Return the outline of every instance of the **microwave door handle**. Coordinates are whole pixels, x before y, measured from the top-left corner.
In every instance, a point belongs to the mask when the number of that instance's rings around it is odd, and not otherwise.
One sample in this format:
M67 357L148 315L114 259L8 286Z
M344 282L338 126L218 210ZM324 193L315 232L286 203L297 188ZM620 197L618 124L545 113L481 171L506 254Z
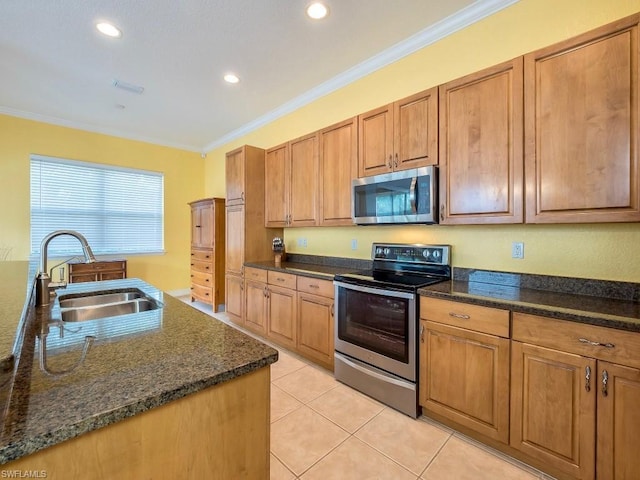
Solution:
M409 197L411 208L411 209L414 214L417 213L416 200L416 191L417 177L413 177L411 181Z

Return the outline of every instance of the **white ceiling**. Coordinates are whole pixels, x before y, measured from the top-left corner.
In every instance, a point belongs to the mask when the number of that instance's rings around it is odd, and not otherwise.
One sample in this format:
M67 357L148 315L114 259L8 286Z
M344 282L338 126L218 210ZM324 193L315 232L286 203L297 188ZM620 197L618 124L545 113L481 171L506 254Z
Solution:
M326 0L331 14L323 21L308 20L304 12L309 0L0 0L0 113L196 151L205 152L387 64L518 0ZM98 20L109 20L124 31L121 39L112 39L101 35L93 27ZM112 86L114 79L145 87L141 96ZM242 79L238 85L227 85L221 78L228 71L235 71Z

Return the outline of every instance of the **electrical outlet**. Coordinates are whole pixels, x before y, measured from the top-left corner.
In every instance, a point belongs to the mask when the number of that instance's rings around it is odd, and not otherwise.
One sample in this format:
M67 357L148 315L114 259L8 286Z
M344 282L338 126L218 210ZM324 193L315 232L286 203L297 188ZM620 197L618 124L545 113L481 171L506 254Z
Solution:
M301 237L297 239L297 243L298 247L301 247L306 248L307 246L307 239L303 237Z
M513 242L512 245L512 258L517 259L523 259L524 257L524 243L522 242Z
M351 249L353 250L357 250L358 246L358 244L357 239L352 239L351 242Z

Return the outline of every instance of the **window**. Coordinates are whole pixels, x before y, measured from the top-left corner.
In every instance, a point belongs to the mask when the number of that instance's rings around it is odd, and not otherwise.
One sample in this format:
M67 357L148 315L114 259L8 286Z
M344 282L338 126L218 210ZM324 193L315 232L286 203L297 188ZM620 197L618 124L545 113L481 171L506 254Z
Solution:
M53 231L63 229L78 231L85 236L95 254L125 254L158 253L163 251L163 219L164 179L161 173L33 155L31 159L31 254L39 254L42 239ZM79 242L70 236L62 236L54 239L49 246L49 257L60 257L82 253Z

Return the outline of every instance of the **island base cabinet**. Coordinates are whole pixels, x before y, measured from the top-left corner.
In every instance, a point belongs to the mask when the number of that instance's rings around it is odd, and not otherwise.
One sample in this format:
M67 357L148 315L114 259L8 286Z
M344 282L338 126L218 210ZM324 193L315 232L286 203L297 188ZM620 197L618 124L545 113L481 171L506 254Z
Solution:
M259 370L190 395L48 448L2 466L3 471L46 471L46 478L55 480L188 479L231 479L268 480L270 472L270 368L266 367Z
M511 428L511 446L522 452L578 479L593 479L595 467L595 421L596 397L591 390L597 388L595 360L587 357L514 341L512 347Z
M598 381L594 388L598 390L597 451L596 478L600 480L617 480L637 478L640 474L640 456L637 451L640 428L640 369L626 367L606 362L598 362Z
M420 403L426 411L435 413L507 445L509 436L509 339L485 334L423 320L421 324L420 349L421 378L420 383Z

